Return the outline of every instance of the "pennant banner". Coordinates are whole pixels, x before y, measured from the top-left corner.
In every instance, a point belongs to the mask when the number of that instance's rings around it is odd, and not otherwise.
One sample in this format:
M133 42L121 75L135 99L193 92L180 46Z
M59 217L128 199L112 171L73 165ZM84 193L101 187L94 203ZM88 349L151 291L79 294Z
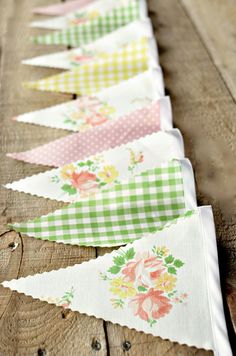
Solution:
M162 230L147 236L135 242L96 259L69 267L10 281L2 282L3 286L40 300L102 319L175 342L209 350L213 350L215 355L232 355L228 338L221 294L215 233L212 212L210 207L202 207L193 212L187 214Z
M15 223L8 226L19 232L40 239L61 242L67 244L90 246L115 246L125 244L143 236L144 234L153 232L165 224L183 214L185 211L196 207L194 180L191 165L188 160L173 160L143 173L113 186L97 194L95 198L90 198L74 203L52 213L24 223ZM77 187L85 194L89 191L96 191L98 182L92 174L83 170L77 180ZM115 171L109 167L102 171L101 179L105 182L114 178Z
M93 2L95 0L75 0L71 1L67 1L64 3L60 3L53 5L46 6L33 8L33 13L37 14L53 16L57 16L64 15L72 11L79 9L84 6L88 4Z
M92 128L103 124L147 105L164 95L164 88L162 74L160 70L156 69L147 71L116 85L106 89L91 96L84 96L72 101L40 110L20 115L13 119L20 122L36 124L49 127L84 132ZM169 97L166 97L159 100L161 112L171 113Z
M140 40L129 45L114 53L105 56L102 60L82 65L78 68L72 71L66 72L37 81L33 82L24 83L25 87L41 90L76 94L81 95L87 95L98 92L103 89L119 83L147 70L158 65L152 54L153 50L152 42L146 38Z
M55 53L36 57L22 61L23 64L64 69L73 69L87 62L99 59L99 60L103 59L105 55L112 53L129 44L134 41L140 40L142 38L152 38L153 34L150 19L146 19L141 21L135 21L91 43L75 49ZM157 47L154 54L158 63Z
M135 20L142 19L146 17L146 12L145 1L129 1L126 6L114 9L104 16L100 16L97 18L80 25L68 27L70 28L58 32L54 32L44 35L32 37L34 42L40 44L58 44L79 47L94 41L103 36Z
M74 25L80 25L89 21L105 15L115 8L118 8L126 5L127 0L98 0L83 6L81 9L73 11L65 16L61 16L52 18L45 20L31 22L31 27L42 28L56 30L62 30Z
M6 188L46 198L67 202L77 201L89 197L94 197L99 191L109 188L121 182L154 167L160 163L175 158L184 158L183 140L179 130L175 129L167 132L160 132L149 135L133 142L101 153L95 156L90 156L87 160L74 162L53 170L48 171L5 185Z
M9 154L6 156L31 163L40 164L57 167L61 166L74 161L81 160L90 155L94 155L108 149L127 143L131 141L160 130L167 130L172 128L172 117L169 104L161 106L159 102L155 102L150 105L120 118L110 121L85 132L69 135L28 151Z

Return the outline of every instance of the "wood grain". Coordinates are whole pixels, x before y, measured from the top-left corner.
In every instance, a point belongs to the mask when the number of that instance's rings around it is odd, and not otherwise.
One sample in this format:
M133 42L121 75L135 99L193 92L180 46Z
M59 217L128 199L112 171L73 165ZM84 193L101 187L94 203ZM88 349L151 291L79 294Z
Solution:
M204 42L199 36L199 25L193 21L193 13L190 13L185 0L150 0L149 4L156 36L160 50L160 60L163 67L167 92L170 93L174 112L174 124L181 129L185 140L186 154L192 161L196 176L199 204L213 204L217 231L223 292L226 302L226 296L233 320L235 316L233 305L235 298L235 237L236 233L235 180L235 122L236 108L232 97L235 89L235 82L231 88L220 67L215 66L218 54L210 55L209 41ZM132 356L151 355L206 355L211 353L170 342L73 312L62 313L59 308L10 291L0 287L0 356L24 355L109 355L113 356L126 355ZM65 135L65 131L12 122L10 118L20 113L39 109L71 99L68 95L39 92L22 89L21 82L40 78L56 73L56 70L26 66L19 64L22 59L56 51L65 48L30 44L29 37L33 34L44 32L28 28L28 23L36 18L31 15L31 7L49 4L48 0L0 0L0 126L0 145L1 149L0 180L1 184L43 171L48 167L40 167L15 161L5 157L6 152L25 150ZM50 212L63 204L4 189L0 187L0 280L7 280L79 263L104 253L108 249L81 248L32 239L8 230L6 224L12 221L21 221ZM201 24L208 36L213 37L212 28L205 17ZM219 15L214 23L227 19L229 0L226 0L223 15ZM200 7L204 13L204 2L209 13L210 1L203 0ZM233 337L228 308L226 303L227 319L230 333ZM224 30L226 40L229 28L225 26ZM230 61L232 57L229 53L225 58ZM213 14L217 10L211 2ZM17 248L12 252L13 241ZM51 4L59 0L50 0Z
M56 73L58 71L20 65L22 59L49 52L64 49L64 47L46 46L37 46L30 43L30 35L42 32L28 28L28 24L32 19L31 10L32 6L47 4L47 0L40 1L24 0L19 1L7 0L0 0L1 48L1 88L0 99L1 133L0 143L1 149L0 184L42 171L47 168L39 167L14 161L4 156L6 152L18 151L30 148L67 134L63 131L42 128L38 126L17 124L10 120L15 115L71 100L71 96L50 93L34 92L21 87L22 81L36 79ZM61 309L6 290L0 287L0 356L17 355L41 355L45 349L47 354L54 355L83 355L96 354L92 347L94 340L99 340L101 347L100 355L107 355L106 342L103 321L75 313L62 314ZM47 200L20 194L13 194L5 189L1 188L1 194L0 247L1 255L0 280L10 279L59 268L78 263L95 257L95 248L81 248L36 241L30 238L24 238L13 232L7 232L6 223L13 221L23 220L44 214L57 208L60 204ZM13 252L8 245L14 241L20 244Z
M159 46L161 64L163 68L167 93L170 94L173 107L174 123L181 131L184 137L186 151L186 155L192 162L195 173L198 201L199 205L209 204L213 206L216 227L221 277L222 286L226 304L227 291L231 291L229 301L235 300L236 272L235 258L236 252L236 215L235 178L236 170L235 163L236 153L235 126L236 107L233 97L228 89L228 85L215 65L191 20L182 5L182 1L177 2L173 0L154 0L149 2L153 15L153 24L156 30L156 35ZM227 318L229 331L232 342L235 336L232 330L228 306L225 310ZM230 303L230 312L234 317L233 321L235 324L235 307ZM211 21L211 13L209 10L209 21ZM225 32L225 41L227 41L227 32Z
M181 0L184 7L196 27L197 31L211 56L212 60L219 70L234 99L236 99L236 60L235 62L236 47L235 43L236 37L236 28L235 24L236 14L236 5L235 0L188 0Z

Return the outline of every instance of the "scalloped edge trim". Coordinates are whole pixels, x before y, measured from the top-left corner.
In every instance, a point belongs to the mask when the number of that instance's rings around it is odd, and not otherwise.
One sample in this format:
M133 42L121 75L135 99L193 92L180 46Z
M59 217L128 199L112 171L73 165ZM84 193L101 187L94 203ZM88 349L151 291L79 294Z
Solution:
M148 335L152 335L155 337L159 337L163 340L166 340L172 342L176 342L181 345L185 345L189 347L193 347L198 349L202 349L208 351L216 351L209 348L206 348L202 346L197 346L193 344L187 343L183 341L183 344L181 341L175 340L171 338L164 338L160 336L155 335L151 333L145 332L140 328L138 326L137 328L131 327L125 323L123 324L117 323L115 319L111 315L111 319L104 319L99 315L95 313L81 312L78 310L72 308L68 308L68 310L92 317L94 317L97 319L103 320L107 322L111 322L116 325L124 326L132 330L137 330L135 331L142 332ZM13 279L9 281L6 281L0 283L3 287L8 289L13 292L30 297L35 300L53 305L56 307L61 308L53 303L44 301L39 298L33 297L29 294L22 292L18 292L17 289L13 289L6 285L8 282L13 282L22 279L24 279L31 276L44 275L53 271L58 271L67 269L71 269L77 265L82 265L88 263L92 263L97 260L103 258L116 252L118 250L114 250L111 252L105 253L104 255L92 258L90 260L64 268L62 267L56 270L33 274L29 275L26 277L22 277L18 279ZM196 214L201 218L203 211L212 211L210 206L197 207L194 212L193 210L193 215ZM126 245L126 247L130 245L134 246L138 243L140 243L140 239ZM216 356L230 356L233 354L229 353L227 354L215 353ZM182 216L178 218L178 221L186 218L186 216ZM142 238L145 239L149 236L154 234L149 234Z
M23 155L27 153L32 153L32 151L42 148L43 149L52 143L60 144L65 139L73 135L80 135L83 133L77 132L65 136L49 142L45 144L38 146L35 147L29 150L17 152L7 153L6 156L20 161L27 162L33 164L40 165L57 168L58 167L56 164L52 165L53 164L48 165L40 163L37 163L29 159L18 157L21 155ZM132 111L125 115L117 118L106 123L100 126L95 127L94 129L97 129L105 127L104 125L114 125L118 119L119 120L126 118L125 119L125 120L129 120L131 115L132 116L137 110L137 112L145 109L146 108L156 104L161 100L165 100L165 97L163 97L156 100L155 100L150 104L140 108L134 111ZM161 129L161 123L160 116L159 116L157 124ZM95 155L96 154L100 153L102 151L96 151ZM163 130L157 129L158 130L153 132L161 131ZM118 145L114 147L118 147L120 145Z
M131 144L136 143L143 140L144 138L147 139L150 137L164 133L164 134L172 136L173 142L179 150L180 157L173 157L173 159L184 159L184 151L183 140L182 135L179 129L172 129L170 130L153 132L153 133L131 141L126 144L123 144L98 153L99 154L108 154L117 149L121 149L126 147ZM50 197L46 194L40 193L42 194L33 193L26 190L25 189L15 188L9 185L16 183L27 183L27 180L37 176L38 177L43 176L47 173L57 171L65 165L51 169L29 176L27 176L16 181L9 182L2 185L5 188L14 191L27 194L41 198L48 199L52 201L56 201L61 202L68 204L72 204L72 201L64 200L58 198L54 198ZM70 162L72 163L89 159L92 156L88 156L81 160ZM191 204L186 204L187 206L191 206ZM191 190L191 194L193 194L192 192Z
M159 102L160 104L160 122L161 130L164 131L170 130L173 126L172 121L172 113L171 104L169 96L158 97L158 93L154 93L156 98L152 100L150 104L142 106L134 110L131 109L124 114L117 116L112 119L108 120L108 122L112 121L117 120L123 117L136 112L136 111L144 109L150 105ZM35 112L44 114L44 110L49 110L52 108L59 108L65 105L65 103L63 103L47 109L43 109L30 112L20 115L11 118L11 120L16 121L20 124L24 124L37 126L44 127L52 128L56 130L64 130L70 133L81 133L80 129L74 129L66 127L62 127L56 126L52 123L48 123L32 122L25 120L20 120L17 118L29 114L34 114ZM79 100L79 98L68 102L70 104ZM96 94L91 96L97 98ZM81 96L84 97L86 96ZM163 119L162 117L163 114Z
M140 20L136 20L109 33L93 42L94 43L101 43L103 38L107 40L107 38L112 41L112 34L119 33L122 35L125 35L125 30L126 28L130 28L135 30L135 25L136 27L138 26L143 29L143 32L142 37L145 37L150 38L154 37L153 32L152 26L149 17L144 17L146 18L141 18ZM27 65L42 67L65 70L71 70L74 68L64 67L62 65L59 67L51 63L45 64L41 63L33 62L34 61L40 60L44 58L46 59L50 57L63 54L63 53L67 53L81 48L82 47L75 47L70 50L57 51L47 55L42 55L29 58L27 58L21 61L22 64ZM157 53L157 59L159 63L159 58L158 49L156 44L155 42L155 46ZM91 47L92 43L89 43L89 44L85 46ZM113 52L118 50L119 48L118 46ZM133 41L131 41L127 42L127 46L128 44Z
M82 67L63 72L58 74L45 77L34 81L30 81L22 82L22 87L24 88L36 90L41 91L61 93L73 95L73 94L78 95L93 95L105 89L112 87L120 82L110 86L102 88L98 91L87 93L79 91L77 92L72 90L68 88L68 90L64 91L58 88L53 87L49 87L45 89L45 87L40 87L41 83L49 80L53 80L55 77L60 78L63 74L68 73L68 75L77 69L84 69ZM129 79L134 77L137 75L147 71L150 68L154 68L159 66L157 61L158 57L157 52L157 46L154 38L146 38L145 49L145 58L146 68L142 72L134 73ZM164 86L163 75L162 78L162 83L161 87L162 93L160 89L160 95L164 96ZM141 42L141 40L137 40L130 43L128 47L133 44ZM112 53L111 56L117 53L122 52L122 48ZM126 80L121 80L122 82Z
M89 317L93 317L99 320L107 322L111 322L114 326L115 325L122 327L126 327L130 330L134 330L134 331L142 333L146 335L151 335L156 338L160 338L161 340L179 344L179 345L197 349L197 350L214 351L209 348L198 347L193 344L189 344L185 342L181 343L181 341L178 341L170 338L166 338L152 334L153 333L144 332L141 328L137 327L138 328L128 326L126 323L122 324L118 323L114 318L108 319L104 318L104 319L100 316L96 315L95 313L91 313L87 312L88 313L78 311L78 310L70 308L66 309ZM3 283L0 283L4 288L8 289L12 292L16 292L20 295L32 298L32 299L40 302L43 303L52 305L57 308L63 309L63 308L51 302L45 301L22 292L18 292L16 289L12 289L9 287L4 286ZM229 356L227 355L221 355L224 356Z
M71 240L67 242L64 240L52 240L51 241L49 237L45 238L47 237L36 236L35 234L29 233L28 232L23 234L37 239L55 242L58 243L60 242L64 244L83 246L93 246L102 247L117 246L121 245L121 241L113 244L109 243L109 240L107 243L95 244L94 242L90 242L87 244L83 242L78 242L74 243ZM72 203L70 203L65 205L64 207L60 208L48 213L23 222L17 222L6 225L11 229L19 233L23 233L17 229L21 227L16 225L27 224L32 223L34 220L43 218L56 213L66 208L71 205L78 203L76 202ZM187 206L186 197L186 192L185 194L185 202L186 206L185 209L185 213L186 213L193 208L196 209L197 205L193 207L189 207ZM178 161L183 169L183 162L187 161L185 159L174 159L166 162L174 161ZM138 176L134 176L131 180L136 178ZM184 175L185 173L182 169L182 174ZM166 226L169 222L167 222L167 223L162 226ZM98 193L101 195L103 192ZM124 180L122 183L126 181L128 180ZM141 175L145 173L144 171ZM181 217L182 215L178 216ZM159 228L156 229L159 230ZM164 161L163 164L165 163Z
M123 88L124 83L128 83L133 80L139 77L149 77L151 83L156 80L158 79L160 68L159 66L151 68L141 73L140 73L133 77L129 78L126 80L113 86L104 89L94 94L91 95L99 98L97 99L101 99L100 97L102 94L102 96L108 92L112 89L122 87ZM47 111L51 109L55 109L72 104L74 102L80 98L81 96L74 100L70 100L56 105L52 105L38 110L34 110L14 116L13 119L15 119L21 116L27 115L29 114L33 114L37 112L43 114L44 111ZM16 120L21 123L25 123L27 122ZM157 99L155 100L160 100L158 99Z

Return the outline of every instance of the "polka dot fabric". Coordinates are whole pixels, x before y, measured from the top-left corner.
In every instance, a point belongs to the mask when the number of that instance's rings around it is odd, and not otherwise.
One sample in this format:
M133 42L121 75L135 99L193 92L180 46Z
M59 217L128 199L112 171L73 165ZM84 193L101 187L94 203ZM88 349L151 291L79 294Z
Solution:
M86 132L73 134L38 147L28 151L8 154L9 157L30 163L45 165L49 166L58 167L71 162L83 159L86 157L123 144L160 130L160 105L159 101L155 101L155 102L146 107L97 127Z

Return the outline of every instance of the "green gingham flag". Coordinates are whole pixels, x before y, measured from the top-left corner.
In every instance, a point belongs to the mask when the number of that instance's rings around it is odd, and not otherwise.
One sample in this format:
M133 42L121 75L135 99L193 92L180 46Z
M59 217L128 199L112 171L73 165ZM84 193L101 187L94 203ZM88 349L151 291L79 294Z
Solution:
M144 234L154 232L162 226L171 221L184 214L187 209L185 202L182 167L181 161L175 160L163 164L159 167L147 171L142 174L98 194L95 198L77 202L67 206L55 212L25 223L16 223L10 226L14 228L17 232L25 233L36 238L70 244L97 246L112 246L125 244L143 236Z
M133 21L141 18L141 12L140 5L139 1L130 1L127 6L116 8L112 10L105 15L99 17L95 19L79 25L72 26L65 30L57 32L53 32L49 34L38 36L33 37L33 42L40 44L61 44L70 45L75 47L87 44Z

